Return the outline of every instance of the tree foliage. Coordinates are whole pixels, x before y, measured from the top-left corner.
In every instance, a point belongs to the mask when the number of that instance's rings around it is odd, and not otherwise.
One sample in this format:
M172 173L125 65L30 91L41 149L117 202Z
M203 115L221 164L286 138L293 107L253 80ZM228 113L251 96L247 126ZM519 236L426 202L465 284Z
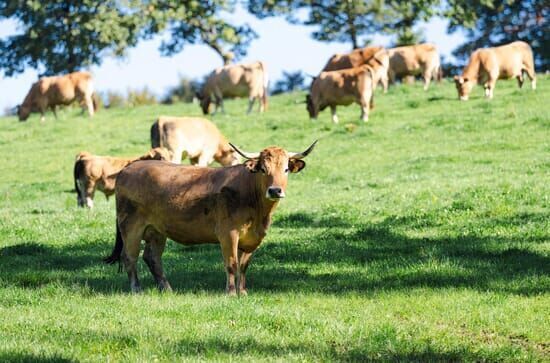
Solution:
M38 69L41 74L47 75L74 71L92 65L99 65L107 55L122 56L127 49L136 45L139 40L168 30L171 36L161 44L161 54L170 55L180 52L185 44L205 43L216 51L226 63L245 54L247 46L256 35L248 25L236 26L223 20L223 12L233 11L234 3L227 0L198 1L156 0L145 1L131 0L0 0L0 19L11 19L17 21L18 33L0 40L0 67L7 77L22 72L28 67Z
M305 74L301 71L289 72L283 71L283 77L276 82L272 90L273 95L290 92L301 90L303 90L306 88L305 83Z
M317 1L307 0L303 1L281 0L248 0L248 9L251 13L261 18L278 15L284 15L291 23L308 25L318 27L312 32L312 37L317 40L332 42L350 42L353 48L357 48L368 41L368 36L383 29L379 20L382 16L383 0L351 0L339 1L323 0ZM304 12L308 15L304 17L297 15Z
M97 1L91 0L24 0L15 1L0 1L0 19L12 19L17 21L18 33L0 40L0 67L7 77L22 72L28 67L38 69L45 75L73 71L92 64L101 64L103 57L109 53L117 55L123 54L124 50L136 44L140 26L140 19L127 7L122 8L116 0Z
M518 40L523 40L530 44L533 49L537 68L544 70L550 68L550 29L549 25L550 5L547 0L485 0L481 1L467 0L449 0L446 14L451 20L449 31L453 32L459 29L466 30L467 41L456 49L453 54L463 60L467 59L473 50L481 47L494 46Z

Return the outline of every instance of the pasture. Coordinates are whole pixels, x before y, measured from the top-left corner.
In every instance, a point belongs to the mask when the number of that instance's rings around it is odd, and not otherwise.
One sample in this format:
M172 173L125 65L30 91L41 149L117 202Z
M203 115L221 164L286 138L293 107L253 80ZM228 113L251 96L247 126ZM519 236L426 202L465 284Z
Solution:
M96 193L94 210L77 209L72 176L74 155L83 149L99 155L141 156L149 147L149 128L157 115L201 115L198 105L184 104L100 110L92 121L75 109L60 112L57 122L50 113L44 125L35 114L24 124L11 117L0 120L0 361L187 361L204 360L289 361L548 361L550 357L550 77L539 75L539 90L517 89L516 81L498 81L493 101L483 99L483 88L476 87L469 102L458 102L454 85L446 81L423 92L421 85L391 87L387 96L377 91L369 123L358 122L359 106L339 107L340 124L332 125L328 109L315 121L309 121L301 93L271 97L268 113L245 115L247 100L226 101L226 114L211 117L232 143L252 152L273 143L298 152L319 137L319 142L301 173L290 176L286 199L282 201L266 239L254 256L248 274L249 296L240 299L224 296L225 275L218 245L186 247L169 242L164 257L165 270L175 292L160 294L142 260L139 265L144 293L131 295L126 274L100 261L111 252L115 234L115 203Z

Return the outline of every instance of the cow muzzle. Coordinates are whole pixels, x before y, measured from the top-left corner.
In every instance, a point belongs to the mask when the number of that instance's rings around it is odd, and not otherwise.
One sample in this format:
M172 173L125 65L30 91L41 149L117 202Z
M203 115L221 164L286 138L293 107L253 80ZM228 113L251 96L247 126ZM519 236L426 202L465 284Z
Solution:
M285 192L279 187L269 187L266 192L266 198L272 200L277 200L281 199L285 197Z

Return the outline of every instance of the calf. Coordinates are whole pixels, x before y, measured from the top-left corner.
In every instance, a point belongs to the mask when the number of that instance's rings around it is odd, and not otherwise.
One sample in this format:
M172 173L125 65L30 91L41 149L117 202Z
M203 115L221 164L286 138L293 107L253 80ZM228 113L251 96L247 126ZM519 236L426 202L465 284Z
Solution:
M536 90L536 78L533 55L531 48L527 43L521 41L517 41L506 45L492 48L478 49L471 55L468 63L464 69L462 75L454 77L459 99L464 101L468 100L470 92L475 84L479 83L483 84L485 91L485 96L490 99L493 98L493 93L497 79L502 79L517 78L518 85L521 89L524 81L523 72L526 72L531 82L532 89Z
M165 149L159 148L153 148L145 155L135 158L125 158L102 156L95 156L85 151L81 152L77 155L74 167L74 176L75 190L77 194L77 202L78 206L83 207L93 208L93 201L95 190L98 189L104 193L107 198L114 194L116 178L120 171L129 164L137 160L169 160L169 154Z
M208 120L202 118L192 117L172 117L160 116L151 128L151 145L153 148L158 147L166 148L171 154L171 160L175 163L181 163L182 155L188 156L192 165L207 166L214 160L224 166L235 165L239 163L239 159L236 153L229 145L226 139L214 124Z
M331 107L332 119L333 123L338 123L338 118L336 112L336 106L341 105L348 105L354 102L358 103L361 107L361 119L366 122L368 121L369 111L369 107L373 107L373 90L375 86L376 70L366 64L359 67L335 71L323 72L317 77L313 81L310 88L310 93L306 97L307 108L310 118L316 119L318 115L319 111L323 111L326 107Z
M41 121L45 120L44 114L47 109L51 110L57 118L55 107L58 105L67 105L77 100L82 104L86 105L90 117L92 117L96 108L93 83L91 74L87 72L75 72L63 76L45 77L33 84L23 102L18 108L18 116L20 121L26 121L31 112L41 112Z
M440 79L440 58L436 46L432 44L425 43L416 45L405 46L394 48L388 50L389 56L389 69L388 74L389 78L392 83L398 78L402 78L408 76L414 76L420 73L424 80L424 90L428 90L431 79Z

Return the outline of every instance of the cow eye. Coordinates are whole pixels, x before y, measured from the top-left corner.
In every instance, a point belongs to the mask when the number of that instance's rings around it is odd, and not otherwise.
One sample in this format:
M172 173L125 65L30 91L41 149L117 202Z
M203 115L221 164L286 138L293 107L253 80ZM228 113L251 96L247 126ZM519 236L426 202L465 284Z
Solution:
M289 170L287 167L285 170L285 173L288 173L289 171Z

